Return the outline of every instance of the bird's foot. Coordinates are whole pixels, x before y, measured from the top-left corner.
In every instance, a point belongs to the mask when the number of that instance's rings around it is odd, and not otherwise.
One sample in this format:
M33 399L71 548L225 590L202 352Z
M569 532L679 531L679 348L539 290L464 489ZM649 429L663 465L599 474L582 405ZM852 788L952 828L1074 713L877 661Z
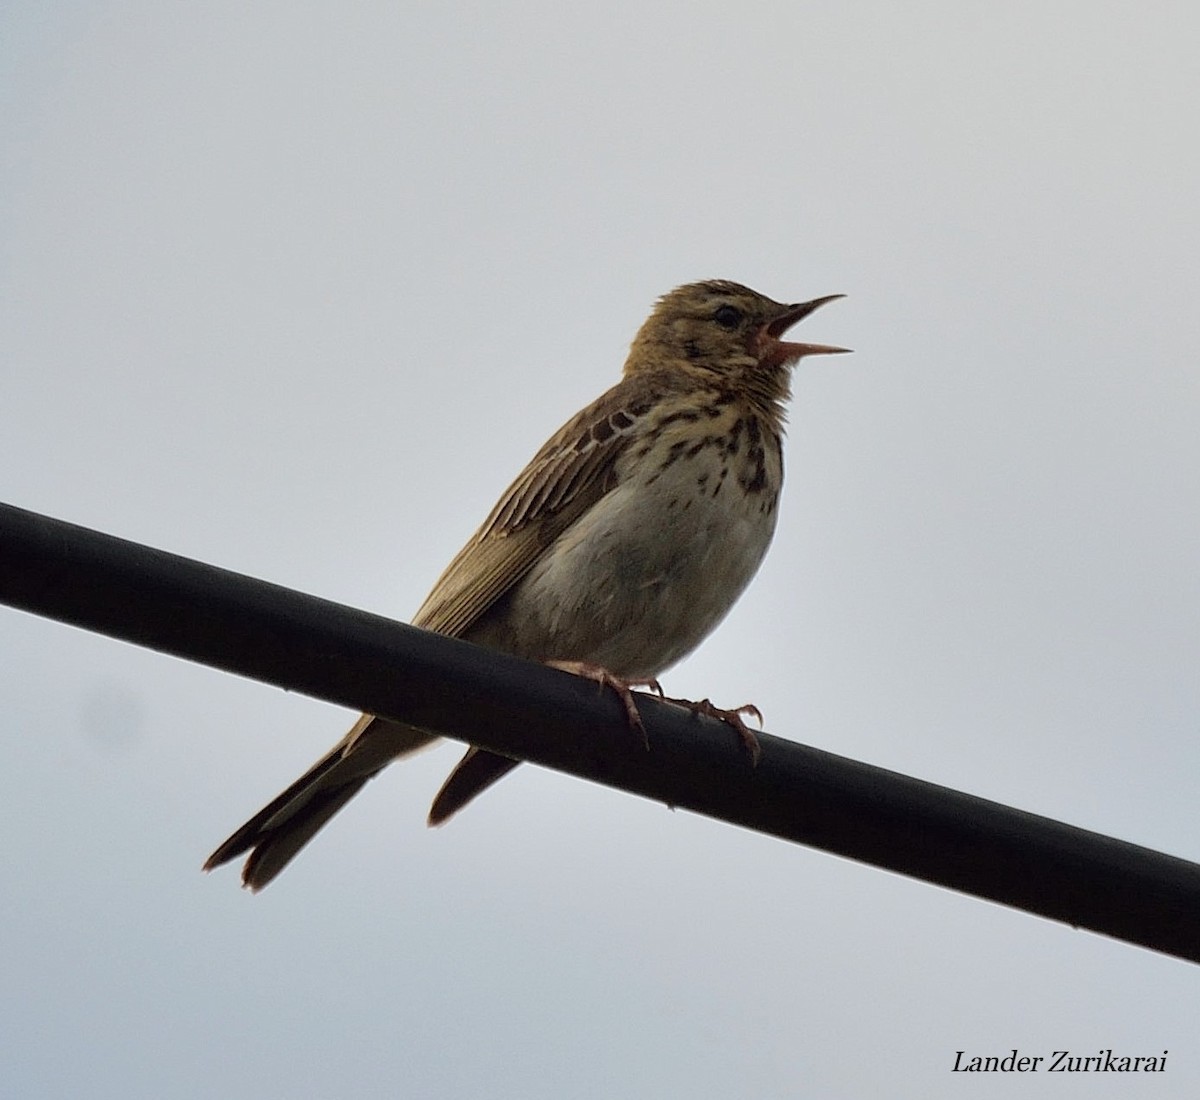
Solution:
M730 709L718 708L707 698L697 701L663 696L664 701L678 705L695 713L719 719L731 727L736 733L750 756L752 765L756 767L761 756L761 746L755 732L748 727L743 720L742 715L752 716L757 722L761 730L763 726L763 716L759 708L753 704L746 704Z
M629 726L640 733L646 750L649 751L650 745L637 705L632 693L634 687L646 687L662 698L664 693L657 680L651 678L627 680L617 676L600 666L586 662L557 660L548 660L543 663L551 667L594 681L603 687L608 686L616 692L624 706Z

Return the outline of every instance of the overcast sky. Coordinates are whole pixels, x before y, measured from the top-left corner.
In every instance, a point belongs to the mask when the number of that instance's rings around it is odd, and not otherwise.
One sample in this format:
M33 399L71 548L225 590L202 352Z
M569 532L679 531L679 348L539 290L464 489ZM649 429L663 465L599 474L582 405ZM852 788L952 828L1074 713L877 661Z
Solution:
M804 338L854 347L855 355L804 361L796 378L779 533L761 573L725 625L665 681L670 693L758 704L771 732L1176 854L1200 860L1200 139L1199 15L1193 3L506 4L9 3L0 19L0 500L404 619L529 456L562 421L616 380L630 338L659 293L696 278L735 278L784 301L847 293L804 325ZM239 890L236 871L199 872L212 847L342 735L353 714L1 607L0 1092L17 1097L923 1097L1200 1095L1200 974L1189 964L531 767L521 769L442 830L426 830L424 812L459 750L448 744L383 774L259 897ZM956 1051L1004 1054L1171 1053L1159 1078L965 1078L950 1072Z

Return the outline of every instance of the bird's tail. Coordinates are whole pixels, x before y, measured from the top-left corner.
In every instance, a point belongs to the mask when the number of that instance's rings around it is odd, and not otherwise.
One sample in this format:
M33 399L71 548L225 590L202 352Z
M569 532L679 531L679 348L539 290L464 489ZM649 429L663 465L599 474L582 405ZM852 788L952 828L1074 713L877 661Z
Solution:
M428 816L428 824L432 826L440 825L484 790L489 787L518 765L519 761L472 746L452 771L435 798Z
M203 865L209 871L249 851L242 873L243 885L256 892L275 878L313 836L374 776L392 760L419 750L437 739L432 735L417 728L363 715L337 746L221 844Z

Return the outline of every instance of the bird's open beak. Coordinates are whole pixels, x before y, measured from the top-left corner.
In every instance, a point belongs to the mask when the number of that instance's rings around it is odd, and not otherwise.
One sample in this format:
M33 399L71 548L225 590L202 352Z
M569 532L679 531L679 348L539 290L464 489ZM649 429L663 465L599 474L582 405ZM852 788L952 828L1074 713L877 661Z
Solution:
M848 353L851 349L834 346L807 343L787 342L780 339L788 329L826 303L842 298L843 294L833 294L802 303L789 305L781 316L765 325L760 334L761 350L777 363L793 362L807 355Z

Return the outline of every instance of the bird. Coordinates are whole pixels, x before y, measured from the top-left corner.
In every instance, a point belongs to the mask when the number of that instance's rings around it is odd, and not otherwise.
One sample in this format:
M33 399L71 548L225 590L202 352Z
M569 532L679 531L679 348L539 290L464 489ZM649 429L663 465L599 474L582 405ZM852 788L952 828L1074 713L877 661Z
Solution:
M661 297L633 339L620 381L560 427L513 481L480 527L445 570L412 620L413 625L572 671L610 685L623 697L631 724L641 726L630 688L644 684L658 689L657 677L692 651L726 615L759 568L774 534L783 475L782 443L793 367L802 357L842 353L850 349L784 340L787 330L841 294L786 305L730 280L706 280L680 286ZM436 734L365 713L329 752L218 847L203 865L209 871L247 852L241 883L254 892L266 886L358 791L387 765L438 740ZM449 776L429 810L429 825L441 824L519 762L472 746ZM721 711L708 702L677 701L727 720L756 748L737 714L758 708Z

